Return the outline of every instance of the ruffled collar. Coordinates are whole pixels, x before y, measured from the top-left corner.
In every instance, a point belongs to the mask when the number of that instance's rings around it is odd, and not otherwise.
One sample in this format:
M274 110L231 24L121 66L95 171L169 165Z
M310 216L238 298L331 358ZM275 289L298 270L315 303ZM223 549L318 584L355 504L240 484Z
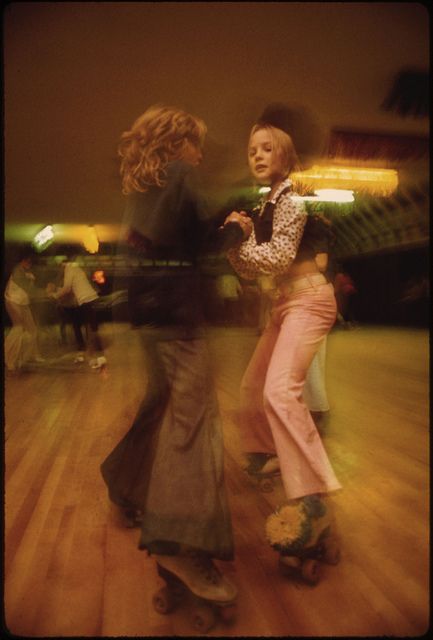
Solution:
M273 196L269 201L275 204L282 192L288 188L292 187L292 181L288 178L286 178L279 186Z

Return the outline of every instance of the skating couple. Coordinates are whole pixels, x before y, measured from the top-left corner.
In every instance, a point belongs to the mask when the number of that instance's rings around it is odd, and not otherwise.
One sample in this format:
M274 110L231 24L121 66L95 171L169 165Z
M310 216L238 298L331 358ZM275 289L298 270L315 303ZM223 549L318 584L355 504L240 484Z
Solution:
M210 246L217 225L206 215L193 168L200 163L206 128L201 120L175 108L156 106L146 110L122 136L119 147L123 191L127 197L125 229L122 248L135 266L129 281L128 293L132 324L139 326L149 374L145 396L130 429L100 467L112 501L129 513L136 513L141 526L140 548L147 549L161 567L178 576L198 596L221 602L234 601L237 589L217 568L212 560L233 560L233 537L223 478L223 445L220 419L212 378L210 358L203 332L203 313L198 263L201 254ZM307 370L320 343L335 322L336 308L333 289L317 268L308 237L304 204L294 196L288 175L297 167L296 152L284 125L275 121L275 113L269 112L253 127L248 144L248 162L255 181L272 188L253 221L245 212L231 212L224 222L239 224L238 242L226 251L231 264L242 278L254 279L262 275L274 276L279 293L268 322L245 374L241 389L242 431L250 468L258 472L279 466L289 505L303 518L315 500L315 511L326 509L323 496L340 488L301 393ZM286 527L279 539L271 539L275 532L272 519L266 530L274 547L291 536ZM160 266L138 266L142 257Z

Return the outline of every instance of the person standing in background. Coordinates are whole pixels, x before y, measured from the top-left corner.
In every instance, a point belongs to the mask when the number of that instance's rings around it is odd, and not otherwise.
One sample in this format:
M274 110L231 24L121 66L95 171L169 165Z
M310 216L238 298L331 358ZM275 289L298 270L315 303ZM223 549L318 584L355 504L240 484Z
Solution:
M98 325L97 312L94 304L98 298L98 294L91 284L84 270L78 265L77 260L78 250L70 246L61 248L66 255L66 260L61 264L64 270L63 283L61 287L56 288L52 282L47 285L47 292L49 296L57 301L61 301L64 296L68 296L72 293L77 301L78 307L78 315L77 322L85 326L86 330L87 343L86 347L89 358L89 364L92 369L99 370L106 366L107 362L104 352L101 339L98 333Z
M31 270L34 255L31 249L25 248L21 252L18 262L14 268L7 282L4 296L6 309L12 323L12 327L6 337L4 345L5 353L5 361L8 372L13 373L18 372L26 362L40 363L44 361L40 353L38 342L38 329L31 310L31 299L46 297L44 291L35 287L35 277Z
M223 321L230 325L237 325L243 318L242 313L241 300L243 292L241 284L236 274L229 272L217 276L216 281L216 294L222 306L222 315Z
M59 316L60 339L62 345L67 345L67 325L72 324L75 341L77 351L74 362L77 363L84 362L85 358L85 351L86 347L83 335L78 303L72 291L57 300L57 309ZM55 286L60 288L62 286L64 277L63 266L60 266L61 270L55 283ZM51 291L56 291L53 287Z
M355 328L356 324L353 311L353 299L357 291L352 278L343 268L339 268L334 279L334 285L338 311L337 318L342 327L346 329L351 329Z
M303 398L321 435L323 435L330 409L326 387L326 365L327 335L322 340L318 349L308 370L303 392ZM315 261L320 272L324 274L328 282L333 283L333 246L335 240L331 223L322 213L312 213L308 220L311 244L315 253Z

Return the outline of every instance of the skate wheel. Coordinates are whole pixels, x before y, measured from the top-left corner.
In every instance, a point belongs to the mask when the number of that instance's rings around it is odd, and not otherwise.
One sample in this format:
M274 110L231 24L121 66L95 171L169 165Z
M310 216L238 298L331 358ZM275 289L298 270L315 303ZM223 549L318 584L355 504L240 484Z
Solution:
M175 602L174 597L170 591L167 587L163 587L154 595L152 600L155 611L161 614L167 614L174 609Z
M312 584L317 584L320 578L319 564L316 560L312 559L306 559L302 565L301 571L302 577L307 583Z
M205 633L211 629L214 625L216 621L216 617L213 609L209 606L204 605L196 608L193 614L193 625L196 630Z
M237 610L235 604L231 605L222 606L220 610L220 616L223 621L224 622L228 624L233 623L236 617Z
M335 565L339 563L340 559L340 550L337 541L334 539L330 538L323 541L323 561L328 564Z

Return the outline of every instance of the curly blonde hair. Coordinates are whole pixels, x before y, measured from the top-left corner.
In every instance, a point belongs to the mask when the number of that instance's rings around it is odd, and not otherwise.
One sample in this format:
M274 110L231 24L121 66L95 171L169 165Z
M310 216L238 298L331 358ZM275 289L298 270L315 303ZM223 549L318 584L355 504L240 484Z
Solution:
M207 129L205 124L201 119L191 115L177 108L159 105L154 105L145 111L133 124L130 130L124 132L121 136L117 154L121 157L120 172L122 179L122 193L127 194L135 191L146 192L150 186L155 185L161 187L165 185L166 167L170 161L182 158L185 143L189 142L196 146L202 146Z

